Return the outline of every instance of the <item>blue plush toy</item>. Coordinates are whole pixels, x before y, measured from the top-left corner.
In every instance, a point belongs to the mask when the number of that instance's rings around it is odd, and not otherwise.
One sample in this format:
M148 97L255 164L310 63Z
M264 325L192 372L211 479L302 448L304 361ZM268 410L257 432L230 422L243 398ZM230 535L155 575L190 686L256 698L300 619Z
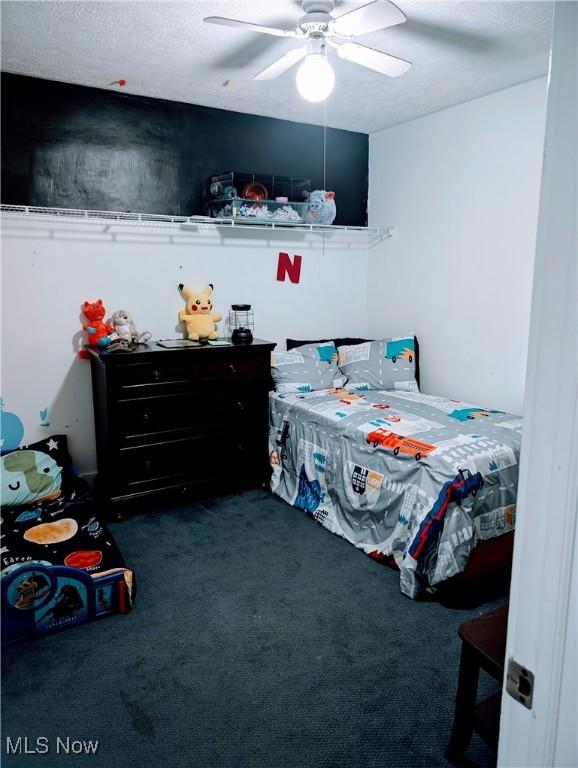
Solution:
M335 194L333 191L315 190L310 193L308 204L307 219L308 223L329 225L333 223L336 216Z

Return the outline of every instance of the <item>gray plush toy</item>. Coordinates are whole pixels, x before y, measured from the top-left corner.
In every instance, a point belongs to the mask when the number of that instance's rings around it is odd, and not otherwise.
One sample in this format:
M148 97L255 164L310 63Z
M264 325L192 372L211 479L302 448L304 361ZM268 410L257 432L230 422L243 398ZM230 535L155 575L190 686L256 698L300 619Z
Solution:
M121 309L114 312L109 323L113 325L119 339L136 344L144 344L150 339L152 334L147 331L140 333L138 332L130 314L125 310Z
M315 190L310 193L308 201L307 218L308 223L327 225L332 224L336 216L335 192L331 191L319 190Z

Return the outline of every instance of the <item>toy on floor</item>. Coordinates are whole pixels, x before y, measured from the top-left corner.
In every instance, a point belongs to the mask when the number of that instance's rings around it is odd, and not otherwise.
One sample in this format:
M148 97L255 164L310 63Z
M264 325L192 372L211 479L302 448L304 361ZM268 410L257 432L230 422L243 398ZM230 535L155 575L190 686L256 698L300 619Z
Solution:
M179 284L179 289L183 297L186 301L186 309L179 312L179 316L180 320L186 323L187 333L189 340L197 341L201 339L216 339L219 335L215 324L222 319L222 315L212 314L213 306L210 297L213 290L213 285L209 284L202 293L196 293L183 284Z
M307 219L308 223L327 225L332 224L336 216L335 194L333 191L315 190L310 193L308 202Z
M140 333L137 329L130 314L126 310L122 309L114 312L109 322L113 327L119 339L136 344L144 344L150 339L152 334L148 331Z
M31 450L16 450L3 456L0 461L2 469L1 476L2 504L6 506L19 506L52 500L59 497L62 480L62 469L51 456L42 452Z
M105 308L101 299L91 303L86 300L83 304L83 312L88 322L81 325L86 332L88 344L102 349L107 347L116 337L115 328L111 325L103 322L106 312Z

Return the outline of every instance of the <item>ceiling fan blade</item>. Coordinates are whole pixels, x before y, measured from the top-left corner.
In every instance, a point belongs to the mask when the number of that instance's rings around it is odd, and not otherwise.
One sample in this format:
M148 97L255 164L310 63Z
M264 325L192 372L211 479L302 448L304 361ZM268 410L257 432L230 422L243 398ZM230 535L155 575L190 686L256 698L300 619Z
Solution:
M293 49L289 51L280 58L257 74L253 79L258 80L270 80L279 76L307 55L308 50L305 45L304 47Z
M244 21L222 17L211 16L203 18L203 21L213 24L243 29L246 30L276 36L293 38L302 36L293 30L288 30L270 27Z
M400 9L388 0L374 0L368 4L340 16L332 22L332 28L337 34L347 37L356 36L365 34L402 23L406 21L406 16Z
M385 75L392 77L396 77L401 75L411 68L412 63L399 58L365 46L352 42L348 42L341 45L335 45L340 58L356 63Z

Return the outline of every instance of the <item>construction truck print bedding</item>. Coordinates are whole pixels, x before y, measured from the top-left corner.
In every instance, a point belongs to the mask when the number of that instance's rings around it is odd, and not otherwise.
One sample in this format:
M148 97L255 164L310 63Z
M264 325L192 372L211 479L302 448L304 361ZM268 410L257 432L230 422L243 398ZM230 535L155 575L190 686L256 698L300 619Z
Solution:
M522 422L519 417L463 402L411 392L393 391L350 392L335 388L303 393L270 393L270 454L272 491L375 559L393 557L400 570L401 591L412 598L463 571L478 541L499 536L514 528Z

